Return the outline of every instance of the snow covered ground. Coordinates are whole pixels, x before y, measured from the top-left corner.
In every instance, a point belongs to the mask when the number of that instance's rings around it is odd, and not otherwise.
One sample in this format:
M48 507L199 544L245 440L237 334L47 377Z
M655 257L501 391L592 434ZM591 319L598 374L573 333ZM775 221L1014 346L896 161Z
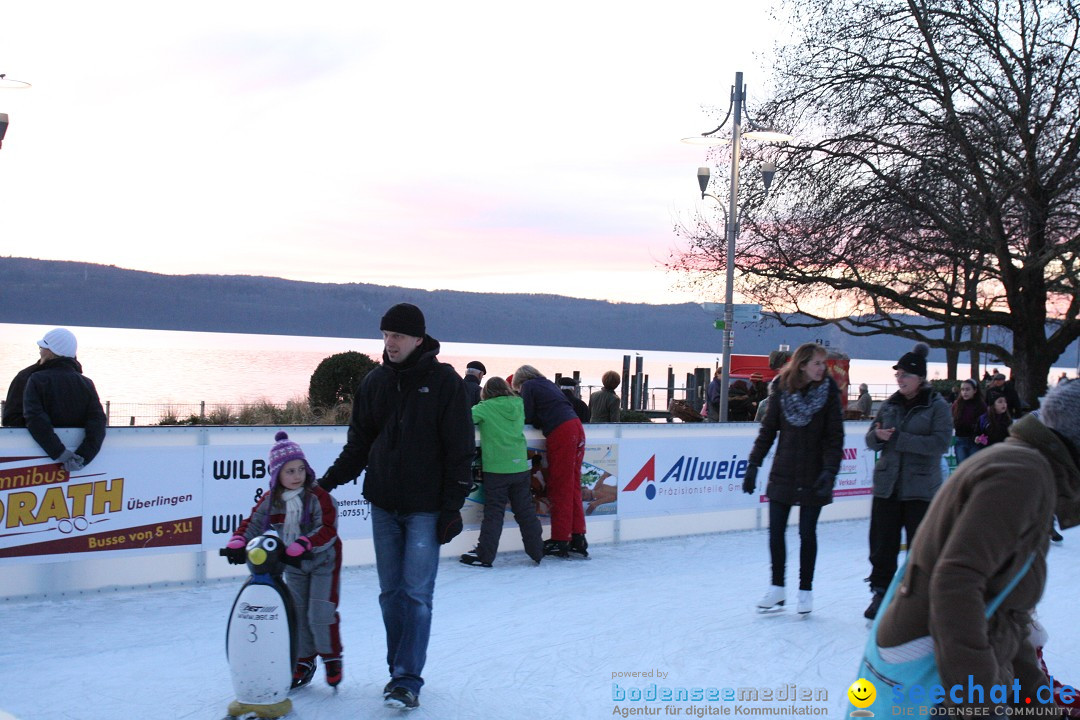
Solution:
M436 587L434 625L420 706L409 718L543 718L576 719L617 717L615 707L658 707L661 717L693 716L736 703L650 703L613 701L613 687L747 687L827 691L826 701L794 703L829 718L846 717L846 697L866 635L867 520L828 523L820 526L814 613L801 619L792 610L761 616L752 607L768 584L767 537L763 530L592 547L592 560L548 561L534 568L520 552L501 555L493 569L467 567L450 558L443 561ZM203 587L91 595L64 600L0 604L0 665L6 669L0 688L0 712L22 720L117 720L123 718L220 719L233 696L224 650L225 622L239 582L226 582ZM381 704L381 689L388 678L374 567L344 570L341 608L346 678L336 693L325 685L321 669L313 685L293 693L293 720L401 717ZM1049 585L1039 611L1051 637L1045 653L1049 667L1064 682L1080 685L1080 626L1074 618L1080 574L1080 533L1067 532L1064 544L1051 549ZM789 589L796 586L797 531L789 528ZM664 677L613 678L613 672L666 672ZM754 707L789 706L791 702L758 702Z

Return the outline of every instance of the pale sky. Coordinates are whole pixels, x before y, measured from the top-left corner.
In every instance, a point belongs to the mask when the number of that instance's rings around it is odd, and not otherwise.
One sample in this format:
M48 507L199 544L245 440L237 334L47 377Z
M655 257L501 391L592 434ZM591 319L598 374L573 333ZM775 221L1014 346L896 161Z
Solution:
M706 162L706 149L680 143L679 138L709 131L724 117L736 71L744 71L751 109L766 96L768 58L778 31L768 16L768 3L686 0L636 4L606 0L564 2L302 2L203 0L182 3L7 0L0 11L0 73L33 84L26 90L0 89L0 110L11 118L0 156L0 255L94 262L170 274L252 274L322 282L356 282L488 292L551 293L616 301L668 303L717 299L677 291L663 265L679 242L672 227L699 207L696 168ZM726 178L727 166L711 162L715 179Z

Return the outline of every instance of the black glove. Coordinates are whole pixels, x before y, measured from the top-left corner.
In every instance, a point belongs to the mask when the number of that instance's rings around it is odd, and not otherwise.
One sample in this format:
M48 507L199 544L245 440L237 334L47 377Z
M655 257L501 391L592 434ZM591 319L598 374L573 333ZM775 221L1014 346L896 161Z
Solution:
M298 569L302 569L304 561L311 559L313 557L313 553L309 550L300 555L292 556L286 554L282 554L280 559L283 564L291 566Z
M813 489L817 497L831 499L832 497L833 486L836 473L832 470L828 469L823 469L814 485Z
M339 484L331 477L329 469L321 478L317 480L317 484L325 491L329 492L336 488Z
M463 528L463 523L460 511L456 510L452 511L440 511L436 527L438 543L445 544L449 542L462 532Z
M755 492L756 484L756 478L759 468L759 466L751 464L747 468L744 477L742 489L745 494L752 494Z
M225 547L220 550L218 554L225 556L230 564L239 565L246 563L246 547L234 548Z

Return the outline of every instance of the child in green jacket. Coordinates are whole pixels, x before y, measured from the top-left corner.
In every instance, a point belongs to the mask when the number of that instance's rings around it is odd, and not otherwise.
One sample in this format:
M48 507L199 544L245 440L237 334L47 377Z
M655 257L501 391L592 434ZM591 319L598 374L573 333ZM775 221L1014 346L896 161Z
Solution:
M530 466L524 434L524 408L522 400L502 377L491 377L482 389L481 402L472 407L473 422L479 428L485 504L480 536L476 548L460 556L461 563L490 568L497 552L503 525L505 510L508 500L520 529L525 551L538 564L543 556L542 529L530 491Z

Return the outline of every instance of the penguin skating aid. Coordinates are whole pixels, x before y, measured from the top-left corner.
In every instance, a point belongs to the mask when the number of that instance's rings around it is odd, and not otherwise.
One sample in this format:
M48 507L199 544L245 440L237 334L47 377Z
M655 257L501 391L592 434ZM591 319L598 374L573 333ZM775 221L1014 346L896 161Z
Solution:
M238 593L231 609L226 636L226 650L236 699L228 707L228 718L252 717L277 718L289 714L293 705L287 696L292 685L293 669L297 659L296 625L291 595L282 578L284 549L282 541L275 531L269 530L248 543L245 549L248 568L251 574Z

